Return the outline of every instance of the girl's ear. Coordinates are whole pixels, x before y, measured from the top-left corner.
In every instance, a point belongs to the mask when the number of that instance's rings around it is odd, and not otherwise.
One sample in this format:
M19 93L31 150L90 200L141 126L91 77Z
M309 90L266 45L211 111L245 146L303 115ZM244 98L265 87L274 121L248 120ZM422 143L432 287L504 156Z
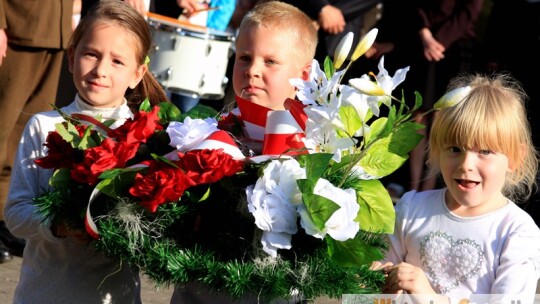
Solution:
M526 157L527 144L520 144L517 155L516 155L515 159L508 158L508 172L513 172L518 169L521 165L522 160Z
M134 89L140 82L143 78L145 74L148 70L148 66L147 64L143 64L138 67L134 78L129 85L130 90L131 89Z
M69 47L67 51L68 57L69 70L72 74L73 72L74 67L74 63L75 49L73 47Z

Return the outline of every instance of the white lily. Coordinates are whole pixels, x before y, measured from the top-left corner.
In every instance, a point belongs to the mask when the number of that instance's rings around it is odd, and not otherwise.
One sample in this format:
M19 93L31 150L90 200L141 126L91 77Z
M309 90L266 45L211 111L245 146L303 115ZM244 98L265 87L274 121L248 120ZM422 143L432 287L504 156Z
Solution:
M383 102L388 106L390 106L390 97L394 89L405 80L407 72L409 71L409 67L404 67L406 68L399 69L395 72L394 76L390 76L388 72L384 67L384 55L380 60L378 64L379 73L376 78L378 84L384 91L386 96L383 98L376 98L380 101Z
M306 136L303 140L306 147L311 153L333 153L333 160L339 163L341 161L342 151L348 150L355 146L356 142L356 139L350 138L342 138L338 136L335 126L331 124L317 124L309 120L306 125Z
M407 72L409 71L409 67L402 68L397 70L394 76L390 76L388 72L384 67L384 55L380 60L378 64L379 73L376 77L376 82L373 82L368 75L364 75L360 78L352 79L348 83L359 91L369 96L368 98L370 104L376 102L381 102L390 107L391 101L391 96L394 89L405 80ZM378 109L377 111L373 111L374 115L378 116L379 114Z
M354 136L363 136L365 132L368 132L370 128L367 124L367 120L370 109L375 115L379 115L379 109L377 101L369 98L369 96L358 92L357 90L352 88L348 86L342 86L341 88L342 98L343 102L352 105L355 109L362 124L359 130L355 132Z
M312 121L317 124L323 125L324 124L330 123L334 125L338 128L344 128L344 126L340 119L339 114L339 109L341 106L341 95L337 96L334 94L330 95L330 99L327 103L320 105L314 105L310 107L303 109L308 117L308 119Z
M377 28L373 28L363 37L356 47L351 58L352 62L356 60L360 57L372 46L375 41L376 37L378 33L378 29Z
M434 105L434 109L438 110L449 107L453 106L460 102L468 95L471 90L471 86L466 86L464 87L460 87L452 90L443 95Z
M349 53L351 49L354 38L354 34L352 32L348 32L340 41L336 48L334 55L334 67L336 70L340 68L347 58Z
M297 93L297 97L304 105L315 105L313 104L324 105L329 103L328 97L332 93L335 95L339 81L345 71L339 71L334 74L330 80L328 80L325 73L320 68L319 63L315 60L313 60L309 79L308 81L298 78L288 80L290 84L298 89Z
M378 83L370 80L371 79L365 78L354 78L356 79L351 79L349 80L349 84L360 92L367 95L374 96L381 96L385 95L385 93L384 89L377 84Z

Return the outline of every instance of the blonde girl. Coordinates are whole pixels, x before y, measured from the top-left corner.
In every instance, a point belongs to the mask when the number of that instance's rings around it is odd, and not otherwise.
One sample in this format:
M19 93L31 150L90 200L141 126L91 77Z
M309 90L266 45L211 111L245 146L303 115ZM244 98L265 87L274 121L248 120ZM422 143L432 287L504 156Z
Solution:
M514 203L526 199L534 188L538 165L538 158L532 143L530 130L523 101L525 96L517 84L509 77L500 75L491 77L471 76L455 80L439 104L455 104L439 111L435 116L429 142L429 163L432 168L440 172L446 185L444 189L421 192L412 191L405 194L396 207L397 217L394 235L390 236L391 248L386 259L395 265L384 268L388 274L385 292L429 295L443 294L453 299L466 299L479 294L504 295L509 300L521 300L522 304L533 302L540 271L540 231L530 216Z

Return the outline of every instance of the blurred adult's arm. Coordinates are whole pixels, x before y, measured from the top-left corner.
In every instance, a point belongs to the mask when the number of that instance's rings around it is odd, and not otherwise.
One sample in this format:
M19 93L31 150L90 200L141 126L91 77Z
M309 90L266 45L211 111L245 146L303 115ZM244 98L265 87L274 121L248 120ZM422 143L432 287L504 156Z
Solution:
M199 9L199 4L197 0L176 0L178 6L183 9L183 14L184 14L189 17L191 14ZM160 0L156 0L158 1Z
M440 4L438 15L442 15L443 20L436 20L437 16L420 7L418 12L423 22L423 26L429 29L432 33L433 38L441 44L447 49L455 42L464 38L471 38L475 36L475 25L477 21L483 5L484 0L457 0L455 1L438 1ZM433 21L437 24L432 24Z
M0 65L1 67L4 58L6 57L7 53L7 36L4 29L0 29Z
M344 30L345 26L345 19L342 11L338 8L330 4L326 4L319 12L318 20L320 27L325 31L331 34L336 34L340 33Z
M7 36L5 30L7 27L7 23L5 15L5 11L3 1L0 1L0 67L2 64L2 60L6 57L7 53Z
M422 42L423 46L424 57L429 61L441 61L444 57L444 53L446 49L439 41L434 38L432 33L430 29L424 26L419 32L420 38Z

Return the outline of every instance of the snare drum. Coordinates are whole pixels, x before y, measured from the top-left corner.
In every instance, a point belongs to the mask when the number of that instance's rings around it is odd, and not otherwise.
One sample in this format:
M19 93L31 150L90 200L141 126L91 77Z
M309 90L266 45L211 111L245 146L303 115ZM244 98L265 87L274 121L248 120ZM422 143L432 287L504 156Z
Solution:
M150 57L150 70L164 89L174 93L207 99L220 99L224 97L226 85L229 79L225 76L229 58L232 53L232 43L235 37L229 33L212 30L207 28L188 27L158 19L147 18L151 29L155 52Z

